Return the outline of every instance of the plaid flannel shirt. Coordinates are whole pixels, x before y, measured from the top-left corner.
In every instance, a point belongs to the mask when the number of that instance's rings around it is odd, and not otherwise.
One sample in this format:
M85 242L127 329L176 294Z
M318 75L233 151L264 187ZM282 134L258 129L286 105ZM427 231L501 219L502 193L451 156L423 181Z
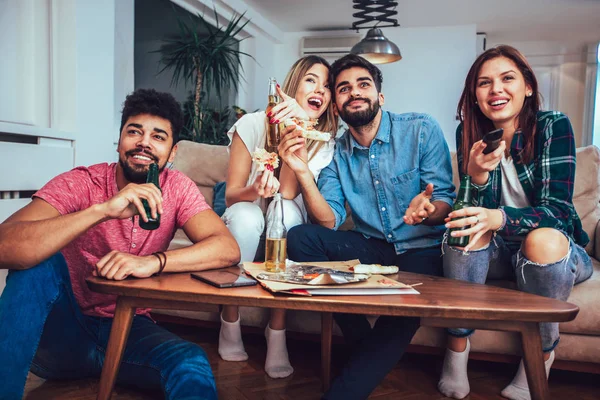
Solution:
M522 135L517 131L512 140L510 151L518 176L531 207L519 208L500 206L501 194L501 174L500 165L490 172L488 181L484 186L473 185L473 205L492 209L503 209L506 214L506 225L497 232L503 236L524 236L536 228L548 227L566 232L577 244L584 246L590 241L583 228L572 201L573 196L576 162L576 147L571 123L566 115L555 111L538 112L536 140L534 146L534 155L531 163L525 164L519 162L524 143ZM463 158L461 153L462 123L457 129L457 158L461 177Z

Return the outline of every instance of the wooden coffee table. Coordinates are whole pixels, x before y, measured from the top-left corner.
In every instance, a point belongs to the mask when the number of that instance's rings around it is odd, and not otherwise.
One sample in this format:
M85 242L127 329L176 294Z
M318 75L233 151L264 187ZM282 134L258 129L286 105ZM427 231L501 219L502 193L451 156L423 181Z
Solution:
M422 325L438 327L456 327L519 332L522 338L524 362L532 399L549 399L548 386L544 368L539 327L539 322L564 322L574 320L579 310L577 306L561 301L507 289L411 273L401 273L391 277L408 284L424 283L417 287L421 295L333 296L307 297L272 294L257 286L228 289L219 289L195 280L187 273L169 274L147 279L130 279L123 281L112 281L94 277L87 278L87 285L94 291L118 296L116 310L100 381L98 399L109 399L111 395L122 358L134 314L136 308L153 308L191 310L205 309L207 305L234 305L322 312L322 377L324 389L328 388L330 380L331 340L333 322L332 314L336 312L378 315L421 317Z

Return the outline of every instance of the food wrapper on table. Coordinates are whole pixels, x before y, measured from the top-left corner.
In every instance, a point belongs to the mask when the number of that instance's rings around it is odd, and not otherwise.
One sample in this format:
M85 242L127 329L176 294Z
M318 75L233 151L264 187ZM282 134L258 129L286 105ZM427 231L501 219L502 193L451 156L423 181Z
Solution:
M353 274L352 268L361 263L357 260L353 260L341 262L321 262L297 263L287 260L285 273L272 273L266 272L264 263L258 263L244 262L244 268L247 273L259 281L264 288L275 293L284 293L302 295L369 295L392 294L419 294L413 287L378 274Z

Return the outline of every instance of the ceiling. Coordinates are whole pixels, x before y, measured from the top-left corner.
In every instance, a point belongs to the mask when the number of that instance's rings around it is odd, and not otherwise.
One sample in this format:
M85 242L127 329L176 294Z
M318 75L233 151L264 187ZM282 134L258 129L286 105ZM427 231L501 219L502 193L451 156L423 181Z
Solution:
M529 41L559 41L596 42L600 40L600 0L423 0L397 0L398 21L401 27L416 27L476 24L478 32L484 32L498 40ZM293 32L323 30L334 30L350 28L353 21L352 0L243 0L284 32Z

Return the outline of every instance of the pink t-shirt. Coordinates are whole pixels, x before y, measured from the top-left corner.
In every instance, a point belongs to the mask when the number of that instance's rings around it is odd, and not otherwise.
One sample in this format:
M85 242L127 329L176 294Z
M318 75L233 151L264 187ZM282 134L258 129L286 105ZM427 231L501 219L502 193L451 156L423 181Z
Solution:
M179 171L164 169L159 178L163 199L163 210L159 229L152 231L141 229L138 222L139 216L129 219L113 219L96 225L75 239L61 251L66 260L75 297L83 313L87 315L106 317L113 317L116 303L116 296L97 293L90 290L84 280L91 275L97 261L112 250L116 250L140 256L146 256L158 251L165 251L174 236L176 229L181 228L190 218L203 211L211 209L193 181ZM95 204L103 203L118 193L116 181L116 163L110 164L103 163L87 167L79 167L56 177L33 195L44 200L54 207L63 215L84 210ZM146 314L148 309L138 309L137 314Z

